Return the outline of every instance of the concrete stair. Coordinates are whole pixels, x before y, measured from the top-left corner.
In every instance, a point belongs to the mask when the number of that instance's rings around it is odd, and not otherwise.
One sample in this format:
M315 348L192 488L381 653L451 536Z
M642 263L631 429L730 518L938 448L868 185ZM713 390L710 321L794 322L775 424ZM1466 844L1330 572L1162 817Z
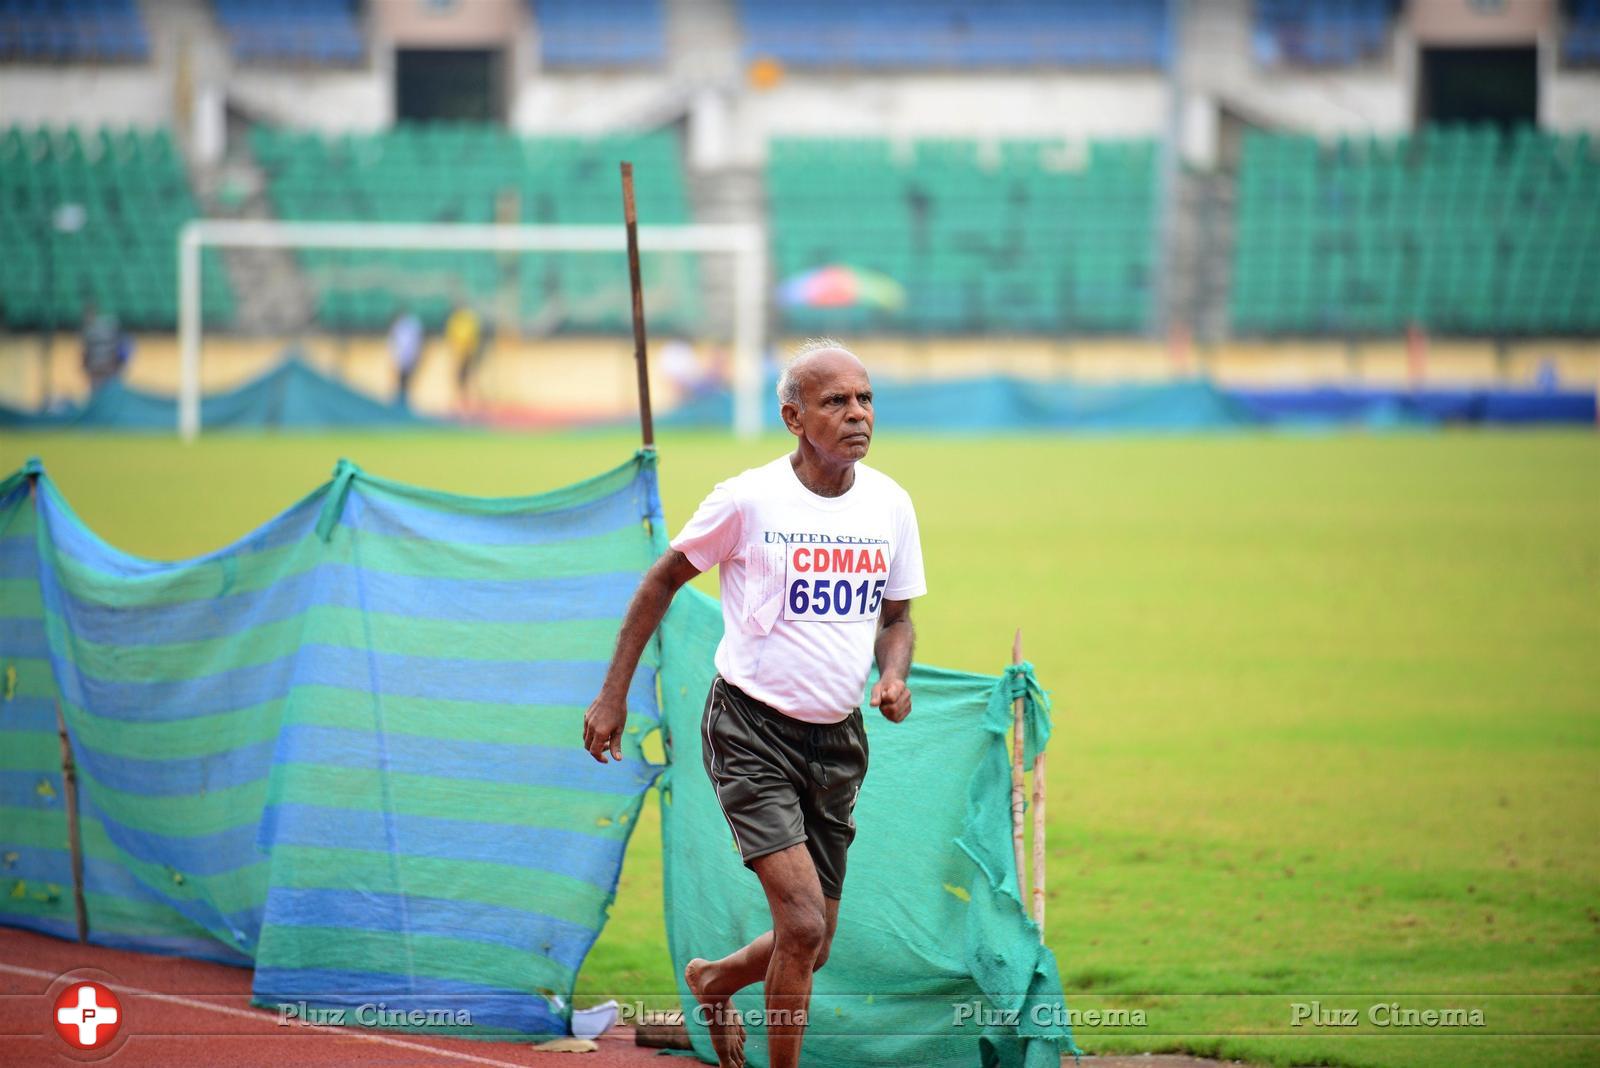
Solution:
M237 309L235 331L244 335L280 335L298 333L311 327L315 312L315 295L290 250L270 248L224 248L222 258L234 288ZM221 218L266 219L274 218L266 194L266 177L249 150L241 123L239 131L230 130L228 157L216 171L219 190L204 206L208 215Z
M671 0L665 6L668 67L674 82L680 85L726 84L740 76L742 37L732 0Z
M759 168L729 167L710 172L688 172L688 190L692 217L696 223L765 223L765 191L763 174ZM728 342L733 336L734 287L734 258L724 254L702 255L700 270L706 320L705 329L709 337Z
M1166 330L1178 325L1186 326L1195 341L1204 344L1222 340L1227 336L1233 241L1233 211L1234 179L1226 172L1178 172L1170 245L1164 271L1163 304L1156 319Z
M188 116L195 114L195 101L205 87L224 84L233 62L227 41L215 20L212 5L204 0L144 0L143 10L157 54L174 70L178 114ZM247 336L302 331L310 322L315 302L289 251L259 249L224 249L221 256L236 298L236 319L229 332ZM248 149L248 124L241 115L227 116L226 151L217 163L197 163L192 128L181 120L173 131L186 150L191 185L204 217L230 219L269 219L273 217L265 196L266 177Z

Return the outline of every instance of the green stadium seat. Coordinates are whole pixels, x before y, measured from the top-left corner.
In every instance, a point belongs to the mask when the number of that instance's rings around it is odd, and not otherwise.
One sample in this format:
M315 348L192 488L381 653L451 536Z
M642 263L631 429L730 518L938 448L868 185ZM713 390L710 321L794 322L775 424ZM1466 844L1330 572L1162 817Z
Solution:
M1433 330L1471 334L1579 333L1600 295L1600 169L1586 135L1563 136L1523 127L1504 137L1491 125L1427 127L1411 138L1343 138L1323 148L1303 137L1251 133L1243 145L1230 313L1235 330L1245 333L1393 333L1414 320ZM1285 286L1276 289L1268 279L1281 271Z
M6 324L12 328L69 327L80 322L86 301L92 301L138 328L171 328L175 323L176 235L182 224L199 212L169 132L162 130L10 127L0 138L0 238L8 262L29 265L30 275L0 275L0 304ZM214 253L205 260L203 311L210 323L231 322L234 298L219 258ZM83 204L87 222L79 233L46 235L51 211L63 201ZM48 296L42 293L46 269L55 276ZM145 279L160 279L160 290L150 296Z
M679 224L689 222L687 194L675 138L665 133L597 138L520 138L498 127L469 123L402 125L378 134L350 134L326 140L315 135L258 128L250 136L251 147L269 177L268 195L281 218L424 222L493 223L503 210L527 223L615 223L621 209L614 161L624 157L634 161L643 224ZM570 310L559 328L570 331L624 331L630 327L625 269L595 267L607 259L586 253L555 256L536 274L524 270L533 259L524 255L513 270L502 270L501 258L489 253L407 254L352 252L331 260L303 250L297 259L319 293L318 314L341 328L381 327L401 304L416 308L430 328L438 328L454 303L466 301L488 310L508 286L525 321L537 316L558 295ZM691 281L674 285L675 299L661 314L686 329L700 321L697 266L687 258L682 269ZM554 273L547 268L555 261L580 265ZM647 276L647 303L664 299L651 292ZM621 297L607 300L620 282Z
M1022 333L1142 330L1149 316L1150 230L1154 207L1154 150L1149 142L1099 143L1084 147L1038 140L1003 141L990 153L971 140L925 140L901 147L884 140L775 139L770 145L766 177L773 242L773 268L778 281L832 262L881 271L902 282L908 295L902 310L785 308L783 318L791 330L812 331L825 327L930 332L1001 330ZM1075 300L1062 275L1082 247L1101 256L1089 270L1104 270L1093 301Z

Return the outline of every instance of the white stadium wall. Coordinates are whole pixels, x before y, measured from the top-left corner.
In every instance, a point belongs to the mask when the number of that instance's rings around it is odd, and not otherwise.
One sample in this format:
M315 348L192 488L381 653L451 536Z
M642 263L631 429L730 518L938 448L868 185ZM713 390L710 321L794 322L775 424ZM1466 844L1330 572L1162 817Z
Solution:
M152 66L116 67L66 65L0 64L0 123L38 125L132 125L147 126L172 122L175 111L174 82L170 72Z
M270 68L248 68L235 70L227 80L228 100L255 120L331 133L378 131L393 122L392 49L374 48L374 55L367 66L358 70L293 70Z
M367 0L370 32L376 36L394 43L433 48L480 48L498 45L524 35L528 23L526 0L473 0L469 3L420 3L415 0Z
M1542 127L1561 132L1587 131L1600 133L1600 70L1564 69L1558 65L1554 48L1542 52L1540 62L1539 122Z
M1168 96L1160 76L1153 73L1103 73L1028 72L1012 74L924 74L883 77L792 76L772 90L746 92L735 106L736 138L749 162L760 162L769 136L1008 137L1157 137L1165 127Z
M1560 72L1541 84L1540 124L1552 130L1567 132L1589 131L1600 134L1600 72Z
M651 118L677 112L671 102L683 100L683 92L664 74L623 72L571 73L539 73L521 79L513 91L509 115L510 126L524 133L586 134L653 124Z

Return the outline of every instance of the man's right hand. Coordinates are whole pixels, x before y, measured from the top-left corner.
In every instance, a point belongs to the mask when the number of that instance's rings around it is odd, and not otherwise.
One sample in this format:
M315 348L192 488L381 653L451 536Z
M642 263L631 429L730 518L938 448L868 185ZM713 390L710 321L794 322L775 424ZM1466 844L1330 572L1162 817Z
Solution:
M626 610L619 630L616 647L599 695L584 714L583 746L599 763L606 763L606 751L619 763L622 758L622 734L626 721L626 696L644 647L666 613L676 591L700 572L682 553L669 548L645 573Z
M626 708L625 699L613 699L602 693L588 708L584 717L583 740L585 749L600 763L607 763L606 753L609 748L611 758L619 762L622 758L622 734L626 719Z

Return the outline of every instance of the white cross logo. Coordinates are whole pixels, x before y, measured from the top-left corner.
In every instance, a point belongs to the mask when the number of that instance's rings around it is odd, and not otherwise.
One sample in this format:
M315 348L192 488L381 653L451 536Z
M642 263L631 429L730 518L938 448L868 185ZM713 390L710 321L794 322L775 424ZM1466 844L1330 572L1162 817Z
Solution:
M76 1027L79 1044L86 1047L93 1047L99 1043L99 1029L103 1027L115 1028L120 1018L119 1009L113 1005L101 1003L97 998L95 988L87 983L77 987L77 1004L60 1006L56 1012L56 1022L66 1027Z

